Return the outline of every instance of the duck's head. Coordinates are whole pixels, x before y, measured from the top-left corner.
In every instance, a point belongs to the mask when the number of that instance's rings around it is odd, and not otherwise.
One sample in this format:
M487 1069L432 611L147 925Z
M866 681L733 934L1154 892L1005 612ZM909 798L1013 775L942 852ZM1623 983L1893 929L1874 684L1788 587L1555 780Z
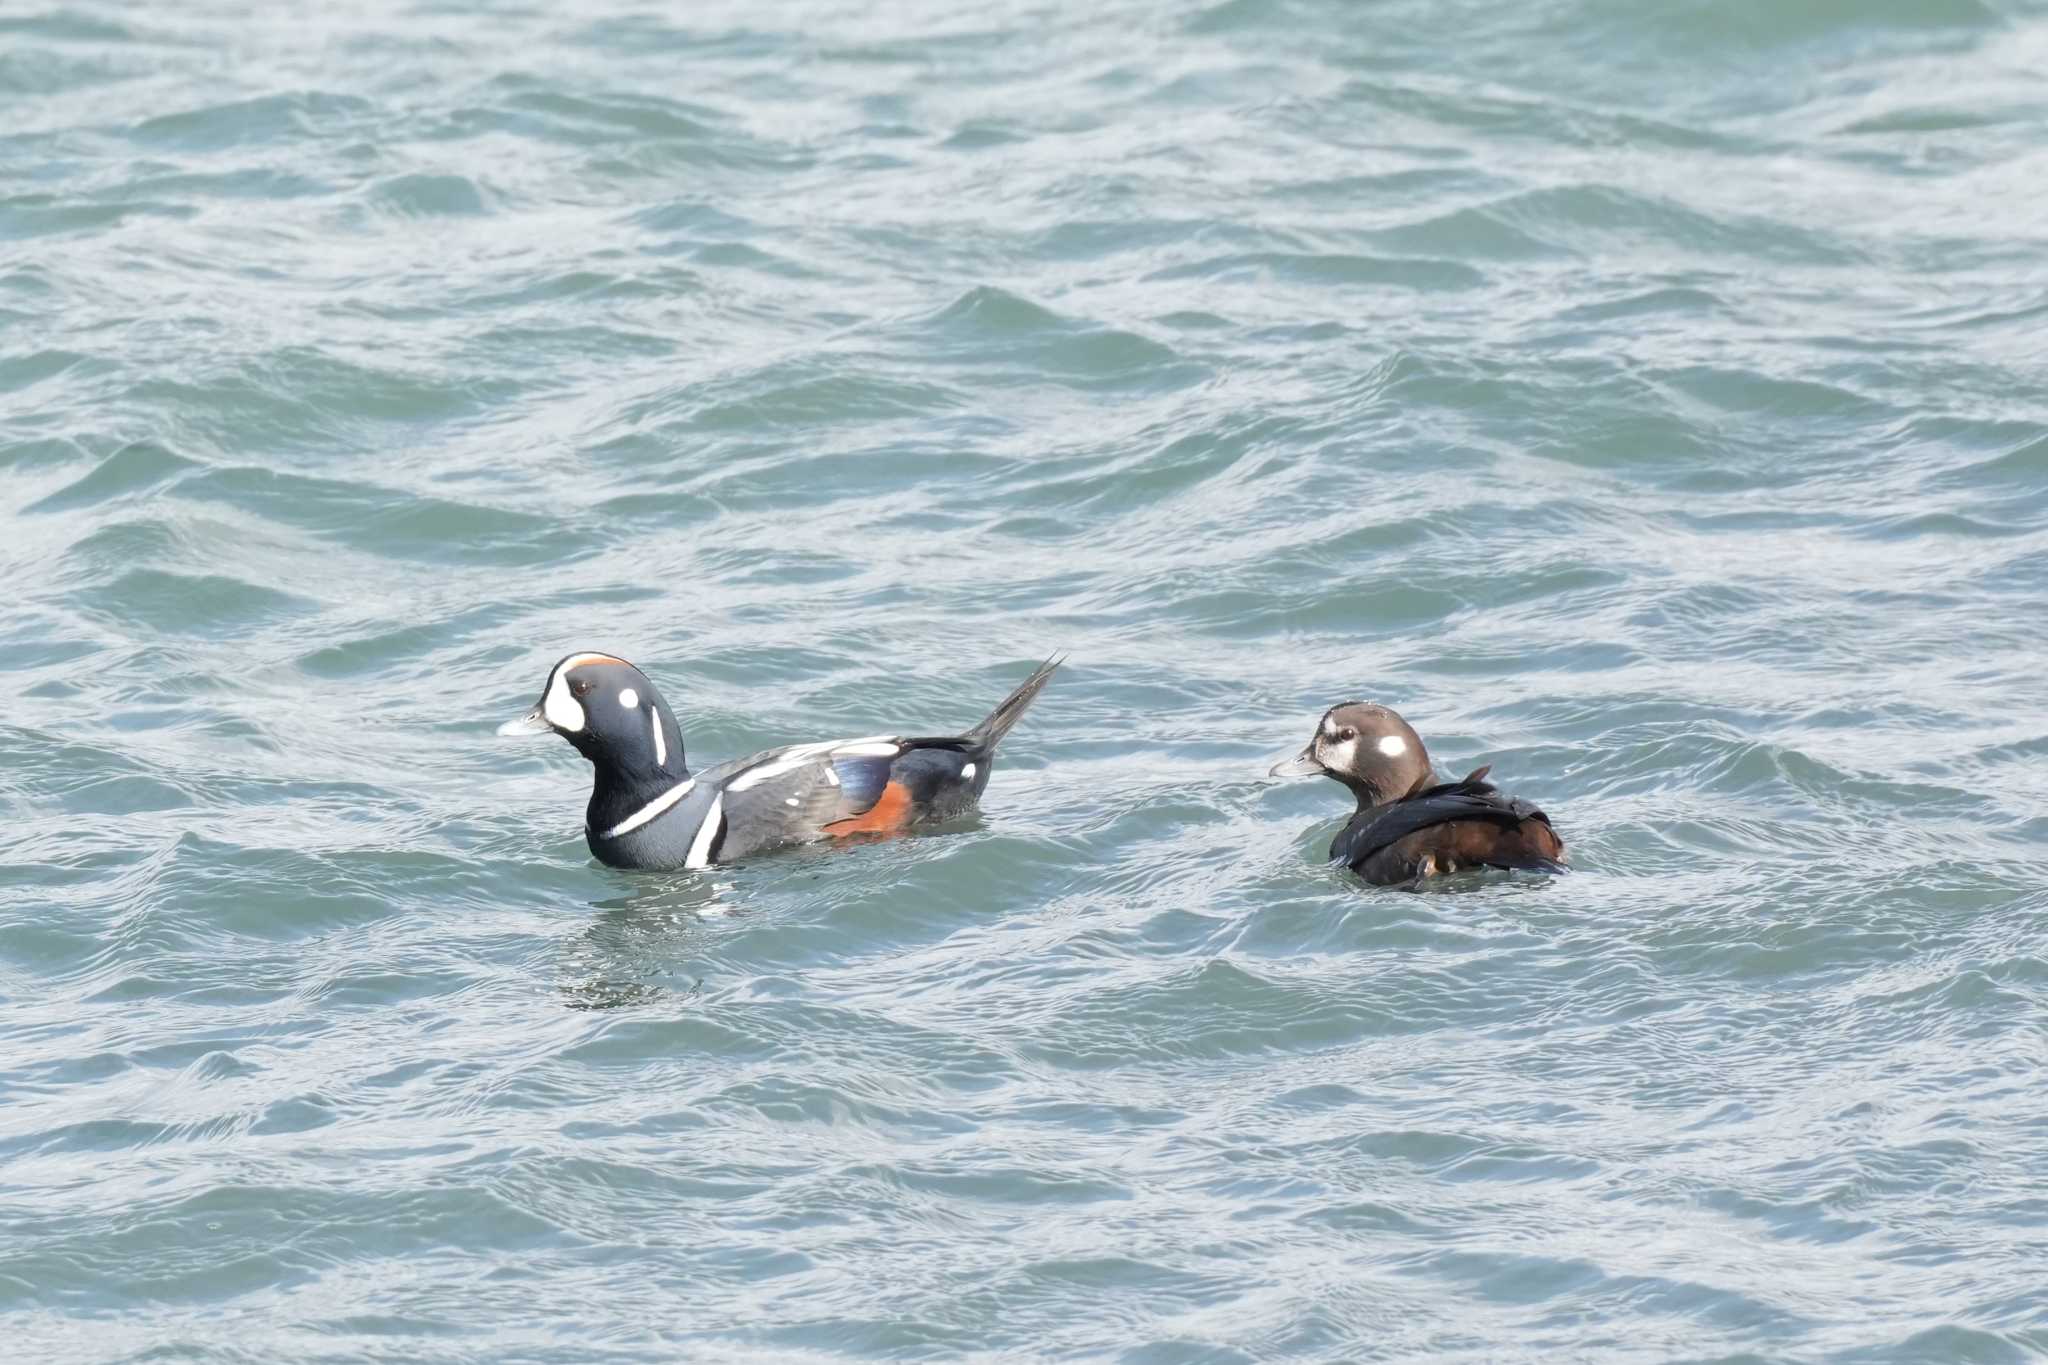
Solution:
M559 734L598 768L601 782L608 776L629 780L682 776L686 770L679 727L655 686L637 667L620 658L604 653L579 652L568 655L552 667L539 702L523 715L498 727L498 735Z
M1308 745L1298 754L1275 765L1269 772L1275 776L1325 775L1343 783L1367 806L1396 799L1427 783L1432 771L1428 755L1420 737L1394 710L1372 703L1347 701L1326 711Z

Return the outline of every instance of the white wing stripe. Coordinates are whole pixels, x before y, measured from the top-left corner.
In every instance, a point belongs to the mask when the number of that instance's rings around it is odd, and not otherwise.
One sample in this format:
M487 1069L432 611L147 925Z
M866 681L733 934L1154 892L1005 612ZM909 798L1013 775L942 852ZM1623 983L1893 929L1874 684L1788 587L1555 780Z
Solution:
M742 771L726 784L725 790L735 792L744 791L772 778L833 756L893 756L901 751L901 744L892 736L870 736L855 739L798 745L770 752L759 765Z

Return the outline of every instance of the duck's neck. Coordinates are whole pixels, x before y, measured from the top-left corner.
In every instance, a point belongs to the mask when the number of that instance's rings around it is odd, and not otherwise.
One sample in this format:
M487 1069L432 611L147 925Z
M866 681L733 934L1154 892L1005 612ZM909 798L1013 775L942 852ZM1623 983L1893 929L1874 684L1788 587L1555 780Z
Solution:
M691 778L680 734L672 717L662 708L658 717L662 727L660 744L637 745L624 752L584 750L594 769L594 783L586 814L589 828L597 831L612 828Z
M602 830L614 827L689 778L688 769L679 758L672 758L668 769L629 772L607 766L598 769L586 813L587 824L591 829Z
M1396 792L1385 792L1370 782L1349 778L1340 778L1355 797L1356 803L1356 813L1361 814L1398 800L1406 799L1432 784L1434 776L1426 769L1403 790Z
M1390 798L1382 793L1373 784L1352 778L1339 778L1355 798L1357 811L1361 814L1387 802Z

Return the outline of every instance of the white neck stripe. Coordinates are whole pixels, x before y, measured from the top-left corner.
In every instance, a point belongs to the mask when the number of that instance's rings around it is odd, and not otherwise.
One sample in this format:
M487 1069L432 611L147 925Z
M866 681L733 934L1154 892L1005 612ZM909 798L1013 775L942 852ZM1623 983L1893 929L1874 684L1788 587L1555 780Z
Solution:
M619 837L643 826L671 808L689 794L694 787L695 778L690 778L674 787L604 833L601 837L610 838Z
M714 798L713 802L698 829L684 864L685 868L702 868L710 866L710 848L723 830L724 824L722 805L724 793L722 789Z

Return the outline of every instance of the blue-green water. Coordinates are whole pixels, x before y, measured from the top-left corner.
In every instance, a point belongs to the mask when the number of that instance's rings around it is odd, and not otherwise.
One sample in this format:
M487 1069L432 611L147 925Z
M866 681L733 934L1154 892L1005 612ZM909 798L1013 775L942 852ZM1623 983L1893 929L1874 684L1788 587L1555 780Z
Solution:
M560 6L381 3L351 7L12 5L0 17L0 1040L0 1320L12 1359L43 1361L1245 1360L2023 1360L2048 1349L2048 9L2007 0L1391 3ZM668 878L605 871L579 837L587 771L566 746L492 739L572 647L619 650L660 680L701 763L780 741L964 727L1052 648L1074 661L1009 741L980 819L953 833ZM1263 781L1330 702L1361 694L1402 707L1452 771L1482 764L1556 818L1579 870L1420 895L1366 890L1319 866L1342 806L1334 786Z

